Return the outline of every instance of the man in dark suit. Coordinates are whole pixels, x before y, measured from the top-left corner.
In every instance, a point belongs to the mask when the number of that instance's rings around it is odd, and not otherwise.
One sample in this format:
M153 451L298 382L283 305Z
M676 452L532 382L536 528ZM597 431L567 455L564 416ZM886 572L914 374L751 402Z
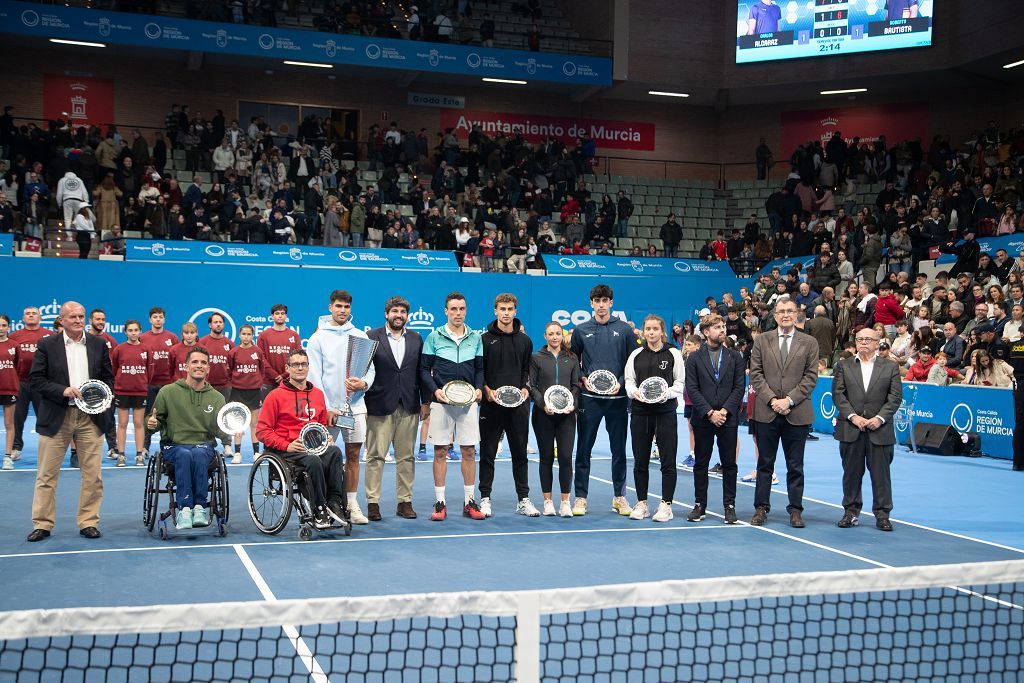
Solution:
M409 302L400 296L389 298L385 306L386 326L368 331L368 338L378 342L373 361L376 376L372 386L365 396L367 412L367 459L365 481L368 520L376 521L381 519L379 506L383 465L390 446L394 445L396 465L396 480L397 516L413 520L417 516L411 505L415 469L414 452L416 433L420 418L424 419L429 412L429 403L423 404L421 397L420 361L423 339L417 332L407 329Z
M756 395L753 418L758 451L755 512L750 524L757 526L765 524L770 508L771 482L780 439L787 463L788 509L791 527L802 528L806 525L802 518L803 470L804 449L809 427L815 416L809 399L817 381L819 351L817 341L810 335L798 332L796 328L797 306L791 298L783 296L776 301L774 316L778 327L759 336L755 341L751 352L750 383Z
M873 492L873 512L877 529L885 531L893 530L889 517L892 507L890 468L896 439L892 420L902 401L902 383L897 363L875 356L880 340L877 332L867 327L856 334L857 355L836 363L832 384L832 397L837 411L834 437L839 441L843 467L843 505L845 512L838 525L841 529L856 526L862 506L862 480L866 466L870 474Z
M109 410L97 415L90 415L79 410L74 403L81 395L79 388L86 380L95 379L112 386L113 378L108 350L102 338L85 334L85 308L77 302L69 301L63 304L60 312L63 331L40 340L29 376L30 387L41 397L36 429L39 435L38 466L32 509L33 530L26 539L31 543L49 537L55 524L57 480L64 455L73 439L76 444L80 463L81 483L77 521L82 536L93 540L101 535L97 527L102 496L101 464L105 433L111 418Z
M738 417L745 387L745 363L740 353L723 345L728 331L724 321L720 315L708 315L701 320L700 327L707 343L686 358L686 393L691 402L690 420L694 435L696 463L694 469L695 506L688 516L688 521L698 522L704 519L707 505L708 469L716 436L722 470L724 513L725 523L734 525L738 521L735 508L737 469L736 456Z

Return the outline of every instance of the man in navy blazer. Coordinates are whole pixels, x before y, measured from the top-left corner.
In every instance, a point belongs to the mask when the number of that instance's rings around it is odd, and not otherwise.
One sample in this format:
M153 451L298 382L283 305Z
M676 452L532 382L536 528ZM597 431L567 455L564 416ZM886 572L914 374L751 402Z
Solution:
M708 315L701 320L700 327L706 342L698 351L689 355L686 361L686 393L691 403L690 419L694 434L695 465L693 469L696 504L687 519L692 522L704 520L707 505L708 469L716 437L722 469L724 516L726 524L735 524L738 520L735 508L737 471L736 452L739 417L745 386L745 364L741 353L725 346L727 331L725 322L720 315Z
M92 539L101 537L98 527L102 490L101 469L104 440L111 418L110 410L96 415L85 414L75 406L75 399L82 397L79 388L86 380L100 380L112 387L113 381L109 351L101 338L85 333L85 308L77 302L67 301L60 310L62 332L39 340L29 377L30 387L40 398L36 429L39 435L38 464L32 508L33 531L27 536L30 543L48 538L55 523L57 481L62 461L69 445L74 440L79 456L81 483L77 520L81 536Z
M381 521L379 504L380 500L382 471L389 448L394 445L396 467L396 480L397 516L409 519L417 518L411 502L415 470L414 452L416 433L419 422L429 411L429 403L424 404L421 396L420 359L423 346L423 339L417 332L407 329L410 304L406 299L396 296L388 299L385 305L386 326L368 331L367 336L378 343L373 359L376 376L373 384L365 396L367 411L367 459L365 481L367 504L367 516L370 521Z

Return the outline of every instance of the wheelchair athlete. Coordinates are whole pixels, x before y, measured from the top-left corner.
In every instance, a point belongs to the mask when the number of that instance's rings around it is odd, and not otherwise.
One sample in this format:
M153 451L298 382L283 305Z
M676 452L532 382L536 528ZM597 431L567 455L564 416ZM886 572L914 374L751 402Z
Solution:
M208 512L209 480L208 468L216 455L215 440L231 437L221 432L216 420L218 412L225 403L223 395L212 387L206 380L210 368L208 351L198 346L190 350L186 359L186 377L160 389L147 422L147 429L161 433L161 458L173 465L178 510L175 522L178 529L209 526L210 520Z
M284 462L302 467L306 471L310 484L312 498L310 502L316 526L326 528L336 524L347 524L345 510L344 463L340 449L332 443L322 455L310 455L298 437L303 427L311 421L327 426L327 412L325 394L307 380L309 369L308 355L301 349L290 350L286 363L286 377L279 386L268 394L261 407L256 434L267 450L281 458Z

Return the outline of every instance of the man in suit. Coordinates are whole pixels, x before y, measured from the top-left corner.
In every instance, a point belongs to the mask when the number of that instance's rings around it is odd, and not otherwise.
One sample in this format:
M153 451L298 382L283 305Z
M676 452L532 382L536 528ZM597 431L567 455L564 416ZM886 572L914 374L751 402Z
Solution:
M686 394L691 402L690 422L693 430L696 461L694 468L695 505L687 521L698 522L704 519L707 505L708 469L716 436L722 470L724 513L725 524L734 524L738 521L735 508L737 469L736 461L738 417L745 389L745 364L741 353L724 346L727 330L724 320L719 315L708 315L699 323L707 344L686 358Z
M75 399L82 397L78 387L91 378L113 385L113 378L108 349L102 338L85 334L85 308L77 302L67 301L60 309L62 332L39 340L29 377L30 387L41 397L36 430L39 435L38 466L32 509L33 530L26 539L31 543L49 537L55 522L57 480L65 452L73 439L76 444L81 469L81 483L77 521L82 536L91 539L99 538L98 522L102 493L101 473L103 438L111 420L110 410L94 416L84 413L75 406Z
M750 524L760 526L766 522L770 507L771 483L780 439L787 463L788 510L792 527L803 528L802 510L804 445L814 416L813 408L809 399L817 381L819 351L817 342L813 336L796 331L797 305L786 295L776 302L774 315L778 328L758 336L751 351L750 382L756 394L753 418L758 451L755 512Z
M893 531L889 517L892 507L890 469L895 441L893 418L902 401L902 384L897 363L875 356L880 340L877 332L867 327L856 334L857 355L839 362L835 369L832 384L832 396L837 411L834 435L839 442L843 466L843 505L845 512L838 525L841 529L856 526L862 506L861 489L865 466L870 473L873 492L873 511L877 528L884 531Z
M373 359L376 379L365 397L367 412L367 459L365 481L368 520L381 521L379 503L380 499L382 472L389 447L394 446L396 465L396 480L397 516L409 519L417 518L411 502L415 471L414 452L416 433L419 421L429 415L429 402L424 404L421 397L420 358L423 345L422 336L406 327L410 304L405 298L395 296L388 299L385 306L386 326L368 331L368 338L378 343Z

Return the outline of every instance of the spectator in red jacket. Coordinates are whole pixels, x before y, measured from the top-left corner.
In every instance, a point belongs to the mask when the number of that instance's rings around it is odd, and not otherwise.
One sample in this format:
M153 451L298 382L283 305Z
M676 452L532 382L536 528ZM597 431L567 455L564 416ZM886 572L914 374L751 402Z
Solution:
M875 323L880 323L884 326L886 335L890 340L895 336L895 323L905 317L904 310L894 295L892 285L888 282L883 282L879 287L879 295L875 304L874 317Z
M918 358L911 366L904 377L904 381L926 382L931 368L936 363L933 357L932 350L929 346L922 346L918 351Z

